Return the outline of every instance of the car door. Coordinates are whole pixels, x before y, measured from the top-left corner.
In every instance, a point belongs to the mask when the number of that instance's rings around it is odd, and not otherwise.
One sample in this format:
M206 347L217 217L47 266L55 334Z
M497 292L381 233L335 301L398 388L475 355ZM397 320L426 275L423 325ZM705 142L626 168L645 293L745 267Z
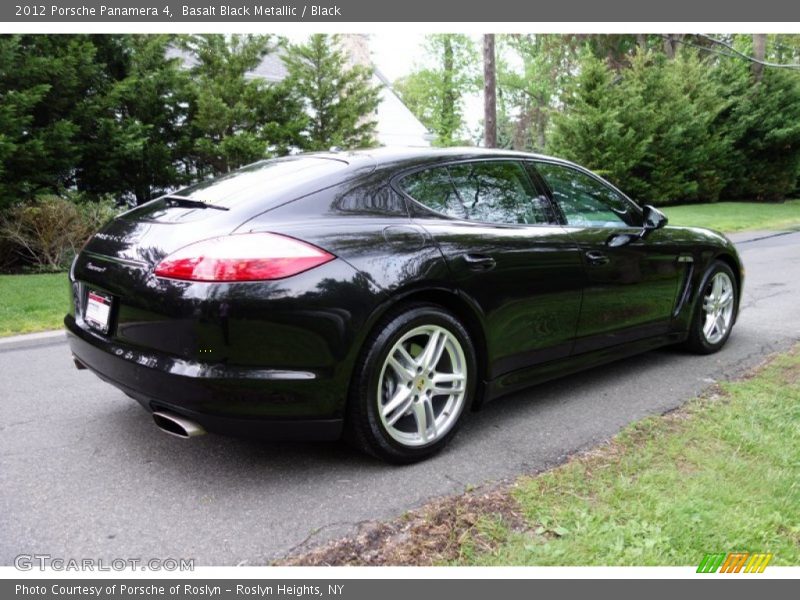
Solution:
M680 248L669 241L669 235L663 230L654 231L644 238L638 236L642 228L642 213L640 208L612 186L589 172L562 163L535 161L535 168L549 190L551 197L561 214L566 231L580 248L586 279L574 350L577 354L666 333L676 301L681 273L686 268L679 260Z
M467 161L427 168L402 177L397 185L411 200L412 218L429 232L438 244L446 260L455 285L483 316L489 360L489 377L493 378L518 369L570 355L577 324L584 276L579 250L571 235L558 225L557 216L543 189L537 187L520 160Z

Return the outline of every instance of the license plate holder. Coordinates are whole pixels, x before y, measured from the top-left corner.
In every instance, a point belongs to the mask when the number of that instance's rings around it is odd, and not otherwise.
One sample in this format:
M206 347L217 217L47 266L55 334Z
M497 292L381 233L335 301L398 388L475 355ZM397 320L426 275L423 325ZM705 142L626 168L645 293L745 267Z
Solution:
M113 304L113 298L106 294L93 290L87 290L87 297L86 308L84 314L84 319L89 326L105 334L109 331L111 311Z

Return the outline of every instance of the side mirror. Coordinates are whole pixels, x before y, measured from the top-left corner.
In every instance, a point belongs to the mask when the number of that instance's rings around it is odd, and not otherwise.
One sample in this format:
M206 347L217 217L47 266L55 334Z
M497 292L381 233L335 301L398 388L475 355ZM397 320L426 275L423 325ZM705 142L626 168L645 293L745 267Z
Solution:
M613 234L606 240L606 244L610 247L621 247L631 243L638 239L644 239L653 231L662 228L668 224L668 218L664 213L651 205L645 205L643 208L643 221L641 231L637 234Z
M642 231L639 235L640 237L644 237L652 231L660 229L666 225L669 220L666 215L656 208L656 207L649 204L645 204L642 210Z
M645 205L643 208L643 221L642 230L639 235L640 238L644 238L653 231L662 228L667 225L668 219L666 215L652 205Z

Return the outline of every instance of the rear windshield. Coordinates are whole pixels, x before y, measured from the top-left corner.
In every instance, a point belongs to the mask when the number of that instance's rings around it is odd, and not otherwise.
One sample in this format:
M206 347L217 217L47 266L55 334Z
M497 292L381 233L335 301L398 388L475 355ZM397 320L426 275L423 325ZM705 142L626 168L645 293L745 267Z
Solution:
M348 166L346 161L334 159L302 156L266 160L253 164L226 175L198 183L171 194L229 208L246 201L262 199L268 196L274 196L306 182L343 170Z

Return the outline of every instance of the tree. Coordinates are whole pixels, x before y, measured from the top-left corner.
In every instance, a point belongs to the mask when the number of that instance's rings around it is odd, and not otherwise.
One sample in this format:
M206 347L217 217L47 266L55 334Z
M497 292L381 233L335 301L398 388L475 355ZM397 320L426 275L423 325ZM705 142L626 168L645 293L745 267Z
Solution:
M57 192L75 183L75 166L81 158L84 149L78 141L82 130L96 118L93 111L95 99L107 90L107 78L103 66L96 59L96 48L89 35L15 35L0 37L0 206L32 198L38 193Z
M710 74L710 65L701 61L695 52L688 51L677 54L671 60L661 55L648 52L636 54L619 84L623 101L619 115L624 126L648 137L642 158L625 177L626 189L643 200L662 204L679 201L716 201L727 180L727 164L731 145L730 138L716 127L716 119L730 106L724 91Z
M209 34L182 38L182 47L191 52L196 63L191 69L195 101L189 116L193 140L192 156L199 174L220 174L265 157L287 153L290 148L300 146L303 142L301 135L308 121L298 94L286 81L279 84L270 83L261 78L248 76L268 54L276 51L276 41L270 35L233 35Z
M579 162L614 181L621 182L634 167L641 162L650 139L647 132L624 125L621 115L623 98L613 72L604 61L598 58L590 51L584 50L579 63L578 73L565 88L561 98L563 111L554 116L552 132L548 144L549 151L556 155Z
M507 140L504 144L518 150L529 150L544 151L552 113L556 110L558 95L570 82L574 73L577 56L576 47L577 40L575 36L531 34L513 34L500 37L500 56L498 60L498 83L500 111L499 126ZM509 55L510 60L505 60L503 55Z
M169 189L187 181L193 171L184 158L191 153L192 140L187 122L193 100L190 75L182 66L179 58L168 58L168 51L174 40L170 35L131 35L114 37L119 53L116 63L116 79L99 102L97 119L92 128L93 136L85 141L87 150L78 166L79 189L96 194L113 193L120 196L131 195L139 203L145 202Z
M644 201L661 204L679 201L715 201L728 183L732 140L720 122L732 105L721 82L710 75L710 65L702 61L693 53L682 53L671 59L649 52L636 52L629 67L618 74L592 54L584 54L577 77L562 99L566 111L555 118L550 148L555 153L577 161L606 176L634 197Z
M758 85L752 85L750 69L742 62L727 67L734 72L730 89L733 105L721 120L721 126L727 130L732 140L730 179L725 189L726 197L768 201L781 200L795 189L800 171L800 81L797 73L780 69L765 68Z
M424 125L436 135L434 143L440 146L451 146L463 143L464 132L463 111L464 96L476 89L477 75L474 68L478 60L477 53L473 40L468 36L460 34L433 34L426 39L426 53L428 57L428 65L418 68L411 74L395 82L395 88L403 101Z
M311 114L302 144L308 150L326 150L332 147L353 148L375 146L375 113L380 102L380 89L372 83L372 70L361 65L348 65L347 57L339 46L339 37L322 34L313 34L306 44L290 45L283 59L288 71L287 85L299 95Z

